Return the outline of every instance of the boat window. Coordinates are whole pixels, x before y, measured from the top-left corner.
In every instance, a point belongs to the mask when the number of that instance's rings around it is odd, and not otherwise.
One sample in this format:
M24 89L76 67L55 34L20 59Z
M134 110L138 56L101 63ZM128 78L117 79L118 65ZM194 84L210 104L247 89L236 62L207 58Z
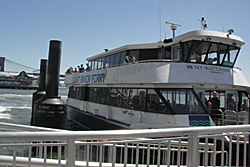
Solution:
M110 67L114 67L115 65L115 54L113 55L111 55L110 63Z
M96 68L101 69L102 67L102 59L100 59L102 58L98 59L98 67Z
M128 108L130 103L129 98L129 89L125 89L122 88L118 89L117 100L118 103L117 103L120 107L127 108Z
M92 69L92 61L90 61L88 62L90 69Z
M137 110L144 110L145 106L146 96L146 89L132 89L116 88L112 88L111 87L109 96L111 100L110 103L110 104L114 106L126 108ZM106 99L108 95L109 94L106 94Z
M104 88L103 90L105 94L104 100L105 98L105 103L103 103L109 105L111 100L110 101L111 98L110 93L110 89L112 88Z
M160 49L143 49L139 50L139 61L143 60L147 60L158 59L158 50Z
M76 98L76 91L75 87L70 87L69 90L68 97L72 98Z
M146 89L129 89L129 100L130 98L129 108L137 110L144 110L144 107L146 99Z
M120 64L121 54L119 53L118 52L115 56L115 66L119 66Z
M134 89L129 89L119 88L117 92L117 105L121 106L120 107L133 109L134 104L133 103L133 96L134 98L133 92L136 92L132 90Z
M209 41L189 41L181 44L183 54L181 58L183 61L195 63L201 63L217 65L221 65L231 67L233 67L240 49L235 46L231 46L219 43L213 43ZM176 53L172 53L172 59L177 59L177 50L176 48ZM174 52L174 50L175 45L172 49Z
M94 69L97 70L98 68L98 60L95 60L94 63Z
M84 88L80 91L78 89L71 87L69 93L69 97L76 98L76 96L79 96L79 99L102 104L115 106L134 110L138 110L142 111L153 112L168 114L206 114L205 108L197 96L192 89L154 89L122 88L87 88L89 89ZM79 91L81 93L78 95L76 95L76 91Z
M89 90L88 95L88 96L87 100L92 101L93 101L93 88L89 88L88 92Z
M188 60L188 62L197 63L199 63L207 61L206 56L211 45L211 43L207 42L194 41L190 41L183 44L184 48L184 56L185 60ZM213 61L209 59L209 61L210 61L212 62Z
M165 46L164 51L163 59L171 59L171 47L166 47Z
M167 113L172 113L169 110L169 109L166 104L166 100L165 103L162 98L160 98L159 94L153 89L148 89L147 92L146 107L146 111L152 112Z
M101 60L102 64L101 68L104 69L105 69L106 63L106 57L103 57Z
M139 50L130 50L129 53L129 57L130 55L133 59L133 61L138 61L139 59Z
M220 110L225 111L226 105L226 96L224 91L217 90L216 93L217 91L217 97L220 96L220 102L219 109L222 109ZM211 110L211 106L208 105L208 101L209 103L211 99L213 96L213 92L216 90L209 90L205 92L205 102L207 109Z
M173 109L176 114L193 114L206 113L206 111L200 100L199 100L197 95L196 95L192 89L161 89L160 92L161 92L163 96Z
M69 94L67 95L71 98L74 98L80 100L86 100L85 91L85 87L70 87L69 90Z
M171 54L172 52L171 59L171 60L178 61L179 59L179 43L178 45L174 45L172 48Z
M237 55L239 51L239 50L234 47L230 46L229 49L229 51L228 51L222 64L225 66L233 67L231 66L233 66L236 59Z
M95 60L93 60L91 64L92 64L91 69L94 70L95 68Z
M104 67L109 68L110 66L110 57L112 56L106 56L106 66Z
M93 101L97 103L100 103L101 101L100 95L101 93L101 89L95 88L93 88Z
M82 93L82 89L79 87L74 88L76 89L76 99L81 99Z
M249 100L248 96L249 96L247 92L239 92L239 103L238 110L241 111L247 111L248 113L249 109Z
M121 57L120 64L124 64L125 63L126 55L126 51L122 52L121 53Z
M191 51L191 47L192 47L194 41L190 41L188 42L182 43L182 52L183 54L181 59L184 61L189 61L188 58L189 60L189 55ZM194 52L196 53L195 50Z
M116 88L111 88L110 91L110 104L114 106L115 106L118 104L116 103L118 91Z
M226 97L227 101L226 105L227 103L227 108L225 109L230 110L236 111L236 104L237 98L236 100L237 94L235 93L227 93L227 99Z

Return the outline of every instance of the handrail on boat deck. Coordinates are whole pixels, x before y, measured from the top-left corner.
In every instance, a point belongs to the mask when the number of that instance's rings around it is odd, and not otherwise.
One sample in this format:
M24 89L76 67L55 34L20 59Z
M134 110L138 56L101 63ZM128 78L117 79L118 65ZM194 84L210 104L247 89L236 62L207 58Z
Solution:
M83 73L90 72L90 71L94 71L103 69L116 67L120 66L124 66L132 64L136 64L147 63L162 62L173 62L169 59L152 59L150 60L146 60L136 61L128 63L126 63L119 65L112 65L112 67L108 67L96 69L92 70L94 69L90 69L87 71L82 72ZM65 75L69 75L81 73L81 72L78 72L74 73L67 74Z
M246 111L241 111L237 112L233 110L227 110L223 112L221 109L216 109L211 111L210 115L213 120L214 120L215 124L219 126L222 125L235 125L248 124L248 112Z

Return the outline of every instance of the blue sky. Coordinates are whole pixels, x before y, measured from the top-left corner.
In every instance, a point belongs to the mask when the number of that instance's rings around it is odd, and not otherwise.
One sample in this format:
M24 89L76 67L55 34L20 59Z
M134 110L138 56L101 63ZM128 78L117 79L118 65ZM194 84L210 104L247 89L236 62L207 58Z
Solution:
M177 29L176 36L189 31L202 29L198 20L203 15L207 21L208 26L208 30L224 31L233 28L234 34L240 36L247 43L241 48L241 53L237 61L236 66L241 68L250 82L250 57L250 23L249 19L250 13L250 0L178 0L173 1L169 0L71 0L32 0L0 0L0 56L19 63L38 69L40 65L40 59L48 57L49 40L61 40L63 45L61 64L61 74L70 66L74 67L85 62L87 57L103 52L105 48L112 49L126 44L147 43L156 42L172 35L169 26L165 24L165 21L175 22L183 25ZM8 62L5 70L14 71L18 71L24 69Z

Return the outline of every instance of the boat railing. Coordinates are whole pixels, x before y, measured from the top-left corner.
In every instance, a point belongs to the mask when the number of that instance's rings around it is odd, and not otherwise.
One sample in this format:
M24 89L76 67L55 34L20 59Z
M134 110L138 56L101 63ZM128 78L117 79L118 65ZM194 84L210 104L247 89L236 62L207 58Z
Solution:
M211 111L210 115L216 125L222 125L223 124L223 120L224 116L223 115L223 111L220 109L211 109Z
M220 126L221 125L237 125L248 124L248 113L247 111L243 111L237 112L233 110L227 110L223 112L221 109L217 109L219 110L211 110L211 111L210 115L216 125Z
M163 62L171 62L171 60L169 59L151 59L149 60L144 60L136 61L128 63L121 64L117 65L113 65L110 67L101 68L95 69L91 69L87 71L81 72L84 73L92 71L100 70L108 68L112 68L116 67L129 65L134 64L148 63ZM75 72L69 74L67 73L64 75L69 75L73 74L82 73L80 72L73 73Z
M144 60L133 62L132 63L132 64L141 63L146 63L159 62L171 62L171 60L169 59L151 59L149 60Z
M182 128L154 129L140 130L124 130L102 131L48 131L40 132L0 132L0 165L13 166L67 166L71 167L78 166L147 166L168 166L172 165L193 167L204 166L247 166L247 147L250 125L235 125L233 126L190 127Z
M236 112L233 110L227 110L222 114L224 115L223 119L224 117L223 122L224 120L224 125L234 125L239 124L238 121L238 119L237 112Z

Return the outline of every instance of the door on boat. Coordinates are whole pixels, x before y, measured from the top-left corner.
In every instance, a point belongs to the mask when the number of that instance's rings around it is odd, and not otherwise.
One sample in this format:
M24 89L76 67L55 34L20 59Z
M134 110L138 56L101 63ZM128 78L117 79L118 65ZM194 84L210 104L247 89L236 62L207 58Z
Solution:
M225 111L225 91L221 90L208 90L204 91L204 103L208 109L209 105L208 107L208 103L213 97L213 92L215 91L217 92L216 97L219 97L220 101L219 108L220 109L223 111Z
M226 101L225 110L228 110L237 112L238 110L237 102L238 100L238 93L237 91L233 91L227 90L226 93L226 99L225 99Z

